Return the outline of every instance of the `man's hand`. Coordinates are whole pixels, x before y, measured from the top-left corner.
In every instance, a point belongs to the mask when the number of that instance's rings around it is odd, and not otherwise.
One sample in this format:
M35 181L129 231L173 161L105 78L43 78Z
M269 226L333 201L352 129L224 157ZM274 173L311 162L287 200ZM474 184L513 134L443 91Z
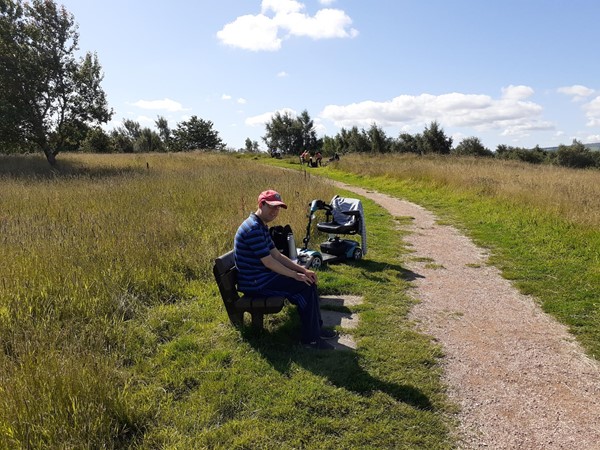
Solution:
M299 272L296 272L294 278L295 280L303 282L308 285L312 285L317 281L313 278L311 278L307 275Z
M317 282L317 277L315 272L311 270L305 269L305 276L311 281L311 285L312 284Z
M317 276L314 271L307 269L291 260L274 248L271 251L269 255L260 259L266 267L275 272L292 278L298 281L302 281L309 285L316 284L317 282Z

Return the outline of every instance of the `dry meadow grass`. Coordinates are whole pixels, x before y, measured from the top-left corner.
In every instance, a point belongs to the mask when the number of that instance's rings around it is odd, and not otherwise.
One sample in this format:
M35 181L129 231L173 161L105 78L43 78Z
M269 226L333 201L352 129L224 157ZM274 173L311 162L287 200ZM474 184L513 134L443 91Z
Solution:
M488 196L501 198L545 212L553 213L574 223L590 227L600 226L600 171L594 169L586 170L577 170L545 165L535 165L512 161L493 160L484 158L459 158L435 156L422 157L411 155L386 155L374 157L354 156L340 160L339 168L362 175L387 176L398 179L431 181L441 186L445 185L459 189L465 189Z
M233 235L240 222L255 208L258 192L268 188L278 189L289 204L296 206L281 219L301 231L305 225L305 206L314 198L331 198L331 187L307 180L302 174L287 173L256 165L248 171L249 161L216 154L149 155L61 155L58 171L51 171L41 156L3 157L0 161L0 428L0 449L22 446L33 448L101 448L123 445L144 419L128 400L127 380L122 370L128 345L126 323L139 317L144 308L159 304L171 304L184 297L186 280L210 280L213 259L233 246Z

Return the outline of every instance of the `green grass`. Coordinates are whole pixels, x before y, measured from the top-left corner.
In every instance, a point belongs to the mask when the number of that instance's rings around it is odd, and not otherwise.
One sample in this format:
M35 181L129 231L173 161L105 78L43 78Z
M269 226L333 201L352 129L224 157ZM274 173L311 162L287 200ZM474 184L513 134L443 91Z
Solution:
M441 352L427 338L415 332L405 318L411 302L404 293L407 284L401 277L398 251L401 247L399 236L392 231L392 219L376 206L366 201L367 220L373 223L369 235L371 250L366 260L346 265L333 265L319 271L321 293L364 295L364 303L354 309L361 313L361 325L353 332L359 343L359 352L313 353L298 346L298 317L293 307L287 307L282 314L267 316L265 333L257 334L250 329L243 329L241 335L229 325L216 290L212 285L210 294L198 292L198 302L189 303L186 322L179 320L180 331L170 334L173 340L164 344L154 356L143 361L141 378L147 377L156 383L156 391L165 390L157 421L145 435L142 448L315 448L450 448L448 412L450 408L445 399L436 364ZM191 291L204 288L199 283Z
M369 227L369 255L364 261L331 266L319 272L321 292L364 295L364 303L352 310L360 311L362 321L354 333L359 345L358 352L315 353L298 347L298 319L295 309L287 306L281 314L269 316L263 333L231 327L211 274L212 259L231 248L236 227L255 207L257 193L269 187L278 189L291 207L279 218L301 235L306 225L306 209L313 198L331 199L334 190L314 177L274 170L252 160L214 154L184 154L180 155L63 155L60 173L48 170L37 158L19 157L2 160L11 169L0 172L0 240L0 448L291 448L451 448L452 408L446 400L437 362L442 353L428 338L416 332L406 316L411 304L401 263L404 252L394 219L370 201L364 201Z
M502 196L487 195L477 188L461 187L437 177L414 179L407 176L402 177L387 172L385 167L378 167L379 176L369 176L341 171L333 166L318 170L320 174L338 180L376 190L423 205L440 216L442 222L452 224L462 229L480 245L492 251L490 262L500 268L504 277L511 280L523 293L533 295L540 303L544 310L566 325L592 357L600 358L600 250L600 232L597 227L573 221L552 209L533 206L524 200L525 196L515 195L513 199ZM376 164L376 159L371 159L370 164ZM443 159L438 164L446 164Z

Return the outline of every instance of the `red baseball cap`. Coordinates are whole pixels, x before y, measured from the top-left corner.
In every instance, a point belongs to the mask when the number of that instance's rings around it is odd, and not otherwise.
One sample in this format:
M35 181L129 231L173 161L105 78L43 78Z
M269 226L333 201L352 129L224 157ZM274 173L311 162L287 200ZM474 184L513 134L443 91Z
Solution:
M277 192L273 190L268 190L261 193L258 198L258 206L260 207L263 203L267 203L270 206L279 206L287 210L287 206L282 200L281 195Z

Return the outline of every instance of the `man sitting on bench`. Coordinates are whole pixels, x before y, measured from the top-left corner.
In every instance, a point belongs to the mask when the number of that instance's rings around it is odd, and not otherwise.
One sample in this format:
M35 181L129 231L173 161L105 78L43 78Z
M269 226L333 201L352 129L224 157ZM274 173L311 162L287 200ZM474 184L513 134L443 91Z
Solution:
M253 213L240 225L235 236L234 253L238 275L238 290L249 296L279 296L287 298L290 302L298 307L301 323L301 341L304 346L316 349L333 349L332 345L323 340L334 338L338 334L331 330L322 329L322 323L316 281L316 273L295 263L277 250L270 236L267 224L277 218L281 207L287 210L287 206L282 200L280 194L272 190L268 190L261 193L258 198L258 209Z

